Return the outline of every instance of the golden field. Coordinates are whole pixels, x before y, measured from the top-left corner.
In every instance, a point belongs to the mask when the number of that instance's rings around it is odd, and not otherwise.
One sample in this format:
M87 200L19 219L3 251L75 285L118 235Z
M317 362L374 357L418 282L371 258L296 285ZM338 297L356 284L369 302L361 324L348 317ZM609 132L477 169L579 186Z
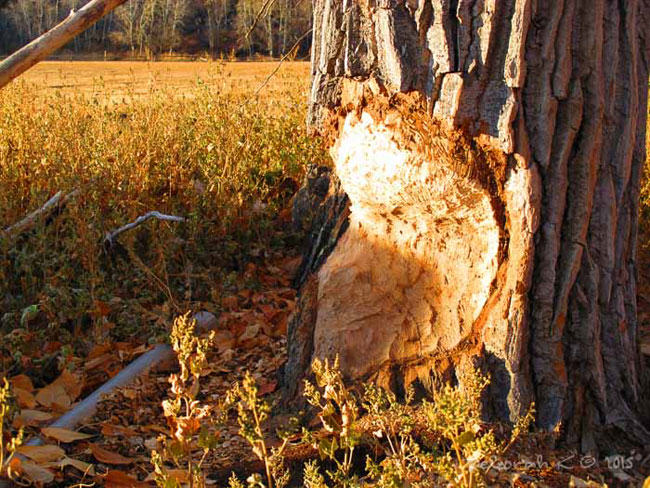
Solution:
M205 309L218 311L221 296L255 285L237 279L247 263L273 253L289 253L301 240L290 227L287 208L291 194L300 183L307 163L326 161L319 141L308 135L304 123L309 80L307 63L284 63L264 88L257 92L278 63L225 63L49 62L40 64L0 92L0 230L22 219L58 192L77 192L57 214L14 240L0 237L0 358L8 368L42 338L55 337L62 347L83 348L88 336L100 342L107 333L119 340L137 331L142 340L152 339L171 318L188 310ZM121 235L109 250L104 242L105 234L153 210L186 218L182 223L151 221Z
M67 95L78 95L93 96L119 103L128 100L149 96L152 91L160 90L177 95L192 95L195 87L199 84L204 84L216 93L232 93L253 94L278 67L278 62L227 62L217 61L195 62L176 62L82 61L52 61L40 63L24 74L21 79L34 85L36 93L48 95L54 91ZM309 78L309 63L286 61L280 67L260 93L262 97L277 96L290 92L293 96L302 93L306 98Z

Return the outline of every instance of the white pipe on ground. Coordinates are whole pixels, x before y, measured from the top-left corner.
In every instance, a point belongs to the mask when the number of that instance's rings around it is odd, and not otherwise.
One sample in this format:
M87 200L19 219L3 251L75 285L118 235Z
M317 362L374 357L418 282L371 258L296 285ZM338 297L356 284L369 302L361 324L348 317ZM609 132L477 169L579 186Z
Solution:
M140 356L117 374L76 405L76 406L53 422L49 426L72 430L83 421L88 419L95 413L97 406L103 395L108 395L117 389L128 385L133 382L136 378L142 376L150 369L157 364L163 361L174 357L174 352L170 346L165 344L160 344ZM38 445L42 443L41 438L34 438L27 443L27 445Z
M137 377L141 376L158 363L174 357L174 351L169 345L161 344L156 346L151 350L143 354L133 361L125 368L66 413L48 426L72 430L79 424L93 415L102 396L109 394L118 388L126 386L134 381ZM39 437L34 437L25 444L32 446L43 445L43 440ZM8 488L13 485L10 480L0 480L0 488Z
M159 344L133 361L129 365L62 416L48 426L74 430L79 424L88 419L93 415L102 396L110 394L117 389L128 385L158 364L176 357L173 350L168 344ZM196 322L197 333L213 329L216 325L216 317L208 312L202 311L192 315ZM44 444L40 437L34 437L25 444L31 446ZM13 486L9 481L0 480L0 488L6 488Z

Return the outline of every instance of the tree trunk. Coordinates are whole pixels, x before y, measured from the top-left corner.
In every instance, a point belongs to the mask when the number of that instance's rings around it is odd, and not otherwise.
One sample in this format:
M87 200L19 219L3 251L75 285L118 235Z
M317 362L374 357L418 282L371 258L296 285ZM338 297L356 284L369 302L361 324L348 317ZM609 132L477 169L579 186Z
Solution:
M313 358L339 355L342 369L352 379L371 379L398 390L412 383L428 389L472 364L491 373L488 406L493 416L513 419L535 402L539 427L560 430L567 442L593 452L614 428L647 443L650 436L640 421L642 370L637 335L636 302L636 253L639 182L644 159L648 72L645 27L650 19L650 5L642 0L483 0L365 1L315 0L310 124L328 140L334 165L329 191L321 201L305 186L295 205L319 205L300 279L300 302L289 332L288 395L292 395Z

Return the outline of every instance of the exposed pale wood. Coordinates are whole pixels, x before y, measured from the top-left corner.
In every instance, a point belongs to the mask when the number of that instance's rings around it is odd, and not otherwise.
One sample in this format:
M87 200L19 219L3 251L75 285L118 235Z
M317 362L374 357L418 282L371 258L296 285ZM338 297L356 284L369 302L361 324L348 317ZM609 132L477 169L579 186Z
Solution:
M589 452L606 446L613 433L648 443L650 432L639 421L645 408L640 384L647 375L639 356L636 315L636 246L639 181L645 155L645 123L647 106L649 2L641 0L614 2L583 0L447 0L355 2L316 0L309 123L329 141L338 187L332 186L311 234L312 246L306 254L299 305L289 333L288 385L295 385L314 357L339 354L345 373L354 378L374 378L398 389L413 381L427 387L433 377L451 377L472 363L491 372L490 411L513 418L535 401L538 425L549 430L560 428L565 441ZM349 210L332 212L333 201L344 202Z
M127 0L92 0L77 11L71 11L69 16L63 21L53 28L1 62L0 63L0 89L8 83L67 43L80 33L95 23L104 16Z

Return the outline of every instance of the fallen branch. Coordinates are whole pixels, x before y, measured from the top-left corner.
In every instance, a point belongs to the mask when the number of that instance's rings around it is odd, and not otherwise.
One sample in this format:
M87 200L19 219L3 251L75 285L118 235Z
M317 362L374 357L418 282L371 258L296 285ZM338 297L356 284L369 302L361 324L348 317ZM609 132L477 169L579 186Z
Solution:
M0 63L0 89L12 80L67 43L77 35L91 26L104 16L127 0L92 0L76 12L72 10L69 16L55 27L10 56Z
M75 190L65 195L61 190L52 197L41 207L34 211L18 222L0 231L0 238L12 241L28 230L32 228L39 222L48 217L56 211L64 207L70 199L75 197L79 192Z
M140 216L136 220L117 229L106 234L104 241L105 244L112 245L116 237L120 234L131 229L135 228L148 220L153 218L164 221L179 222L183 222L187 219L183 217L163 214L157 211L152 211Z

